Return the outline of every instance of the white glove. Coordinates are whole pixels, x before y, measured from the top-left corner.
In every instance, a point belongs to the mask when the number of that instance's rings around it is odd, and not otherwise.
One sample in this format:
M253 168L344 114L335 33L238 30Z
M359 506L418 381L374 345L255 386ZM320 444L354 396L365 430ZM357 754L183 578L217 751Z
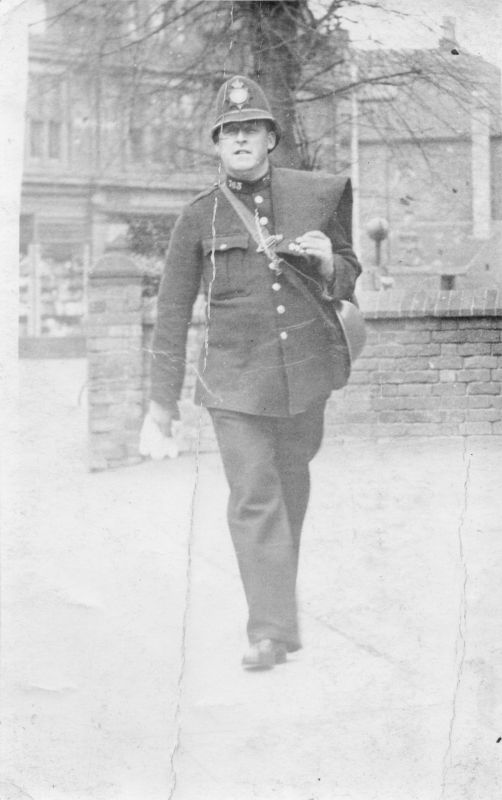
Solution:
M150 457L154 460L161 460L167 456L169 458L176 458L179 454L178 444L172 436L165 436L162 432L150 413L147 413L144 420L140 434L139 451L142 456Z

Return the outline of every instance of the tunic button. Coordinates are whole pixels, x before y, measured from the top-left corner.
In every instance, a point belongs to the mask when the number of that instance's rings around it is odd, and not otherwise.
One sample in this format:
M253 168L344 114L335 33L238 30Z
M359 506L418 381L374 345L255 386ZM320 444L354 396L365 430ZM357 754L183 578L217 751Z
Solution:
M286 340L288 337L288 333L286 331L282 331L280 334L280 338L283 340Z
M281 284L276 282L272 284L272 289L275 291L279 291L281 288Z
M260 195L256 195L254 199L255 203L259 205L263 203L264 202L264 198Z
M279 305L277 308L277 312L280 314L284 314L286 309L285 308L283 305Z
M220 250L224 250L227 249L228 245L226 243L222 243L220 246Z
M269 220L268 219L266 216L262 216L264 217L260 217L259 221L262 226L266 226L267 225Z

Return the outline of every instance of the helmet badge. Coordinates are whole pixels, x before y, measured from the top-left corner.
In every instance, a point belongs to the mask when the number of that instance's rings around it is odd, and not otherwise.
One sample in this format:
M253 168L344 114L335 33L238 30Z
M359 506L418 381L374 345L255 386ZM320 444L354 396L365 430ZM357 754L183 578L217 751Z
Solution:
M249 91L246 85L239 79L235 79L230 85L230 90L228 96L231 103L236 105L240 111L249 98Z

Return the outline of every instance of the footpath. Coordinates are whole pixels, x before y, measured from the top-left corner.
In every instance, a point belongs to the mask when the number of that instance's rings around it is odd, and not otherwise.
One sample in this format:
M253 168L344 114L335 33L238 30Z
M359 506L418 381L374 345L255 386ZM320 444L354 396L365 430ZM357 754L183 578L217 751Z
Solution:
M4 499L3 611L3 753L0 780L0 800L474 800L499 800L502 792L502 437L342 441L324 446L312 466L313 491L303 540L299 586L304 648L270 672L244 673L239 664L244 645L245 605L226 523L226 487L218 454L193 455L102 473L87 472L84 361L21 361L21 407L19 448L10 455L11 473Z

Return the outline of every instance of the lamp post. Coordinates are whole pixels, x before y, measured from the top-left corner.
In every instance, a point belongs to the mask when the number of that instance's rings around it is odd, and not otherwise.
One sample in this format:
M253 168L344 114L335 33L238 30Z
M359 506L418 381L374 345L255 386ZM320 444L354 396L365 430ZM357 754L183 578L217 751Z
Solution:
M356 53L352 49L351 56L352 59L350 68L351 72L351 80L353 85L351 93L351 177L353 197L353 208L352 235L354 248L357 253L360 252L360 190L359 167L359 118L357 91L358 77L358 68L356 58Z
M375 243L375 266L373 271L373 286L375 290L381 288L384 281L380 275L381 261L381 243L387 238L389 230L389 224L385 218L375 217L370 220L366 226L366 231L368 235Z
M375 265L379 270L381 263L381 243L387 238L389 230L389 225L386 219L377 217L374 217L366 224L366 230L369 236L375 243Z

